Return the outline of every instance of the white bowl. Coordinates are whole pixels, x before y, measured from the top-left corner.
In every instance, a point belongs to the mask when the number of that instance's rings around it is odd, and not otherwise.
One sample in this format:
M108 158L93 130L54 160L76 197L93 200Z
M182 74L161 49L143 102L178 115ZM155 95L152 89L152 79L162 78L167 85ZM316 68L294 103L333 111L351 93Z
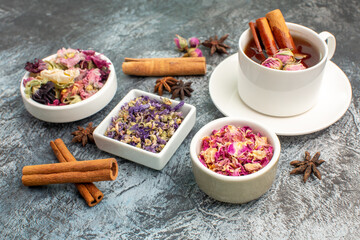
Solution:
M185 138L194 126L196 118L196 109L194 106L185 103L179 110L183 113L184 119L174 134L169 140L160 153L153 153L130 145L111 138L104 135L113 117L117 116L120 109L124 104L140 96L146 96L156 100L161 101L161 97L157 95L135 89L133 89L127 94L96 128L93 133L93 134L97 147L102 150L129 160L160 171L167 163ZM179 102L172 99L172 107L176 106Z
M110 73L106 82L103 86L97 93L90 97L80 102L74 104L62 106L50 106L39 103L30 98L27 98L24 92L25 88L23 84L23 80L29 78L29 71L25 74L20 84L20 90L24 105L26 109L30 114L39 119L48 122L60 123L71 122L83 119L92 115L99 111L107 105L115 95L117 88L117 79L114 67L111 61L105 56L101 54L101 58L105 60L110 63ZM44 60L48 60L56 57L56 54L50 56L45 58Z
M259 123L249 120L233 117L225 117L213 121L207 124L199 130L193 138L190 147L190 152L192 163L192 167L195 178L198 185L201 190L211 197L219 201L233 203L245 203L258 198L264 194L271 186L275 178L280 152L280 143L276 134L268 128ZM274 152L273 156L269 163L263 168L257 172L244 176L225 176L212 171L203 165L198 158L203 137L210 136L213 130L218 129L226 125L232 125L239 127L248 126L252 128L255 133L260 132L262 136L266 136L270 144L273 146Z

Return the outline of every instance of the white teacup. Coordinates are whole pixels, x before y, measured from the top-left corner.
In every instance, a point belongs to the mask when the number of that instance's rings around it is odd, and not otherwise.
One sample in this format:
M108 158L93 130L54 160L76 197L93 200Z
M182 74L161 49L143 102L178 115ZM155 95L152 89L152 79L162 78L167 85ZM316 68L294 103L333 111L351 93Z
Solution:
M320 61L315 65L304 70L292 71L287 71L272 69L262 66L252 60L244 53L244 49L252 38L252 34L249 28L240 36L239 43L239 52L238 56L239 64L238 91L241 98L248 106L261 113L274 116L294 116L305 112L313 107L317 102L326 64L332 57L335 51L336 45L336 41L334 36L328 32L322 32L319 34L308 28L297 24L290 23L286 23L293 37L299 37L307 40L320 54Z

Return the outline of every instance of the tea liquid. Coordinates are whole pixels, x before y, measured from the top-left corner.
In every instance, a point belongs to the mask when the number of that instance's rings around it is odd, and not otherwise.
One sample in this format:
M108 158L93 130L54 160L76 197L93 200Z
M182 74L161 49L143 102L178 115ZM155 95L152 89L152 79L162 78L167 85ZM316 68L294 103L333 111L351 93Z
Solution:
M299 52L308 55L308 57L300 61L308 68L311 67L317 64L320 60L320 55L318 51L313 47L311 45L308 41L302 38L298 37L293 37L294 42ZM258 51L256 47L254 39L252 39L248 44L245 49L245 54L254 61L260 64L263 60L262 56Z

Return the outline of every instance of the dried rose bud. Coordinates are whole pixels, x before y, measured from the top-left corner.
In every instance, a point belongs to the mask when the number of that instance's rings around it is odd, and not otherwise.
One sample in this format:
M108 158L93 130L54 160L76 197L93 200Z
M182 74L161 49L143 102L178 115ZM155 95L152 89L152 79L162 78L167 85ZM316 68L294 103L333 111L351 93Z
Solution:
M200 40L198 38L194 37L193 37L189 39L189 42L190 48L197 48L200 44Z
M202 57L203 55L201 50L197 48L190 48L187 52L183 57Z
M288 71L294 71L306 69L306 68L301 62L298 62L294 63L290 63L285 65L283 69L283 70Z
M263 61L261 65L262 65L269 68L281 70L283 65L282 61L280 59L272 57L268 57L265 61Z
M290 49L279 49L278 51L273 57L277 58L281 60L283 64L286 64L291 63L295 61L294 56L294 55Z
M179 51L183 51L182 52L187 50L188 46L188 44L187 40L176 34L177 38L174 38L174 40L175 44Z

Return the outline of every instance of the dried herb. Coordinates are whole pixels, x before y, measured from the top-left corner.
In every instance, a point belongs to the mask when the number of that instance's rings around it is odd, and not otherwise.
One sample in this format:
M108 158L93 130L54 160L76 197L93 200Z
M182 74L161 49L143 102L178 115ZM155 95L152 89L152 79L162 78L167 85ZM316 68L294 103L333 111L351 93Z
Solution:
M163 91L164 87L168 92L171 92L171 87L177 84L178 82L178 80L172 77L164 77L160 79L158 79L156 80L156 84L154 88L154 92L159 92L157 93L161 96L163 95Z
M71 134L75 136L73 137L72 142L81 142L82 144L82 146L84 146L89 142L94 143L93 132L94 131L96 127L93 127L93 123L91 122L90 122L85 129L83 127L79 126L78 127L77 126L78 130L71 133Z
M307 151L305 151L305 160L303 161L298 161L298 160L290 162L291 165L295 167L290 173L291 174L304 174L303 181L306 182L312 172L318 179L322 180L321 179L321 174L317 168L319 166L324 162L326 161L322 160L319 160L320 154L320 152L317 152L310 160L310 153Z
M192 82L190 82L184 83L181 79L178 84L172 87L171 90L173 91L172 96L171 98L174 99L178 97L182 100L184 99L184 95L185 96L191 97L191 92L193 92L193 89L191 87Z
M227 38L230 35L228 34L227 34L223 36L218 40L218 38L216 34L213 39L211 36L209 40L206 40L201 44L206 47L211 48L210 56L211 54L212 56L215 52L215 51L219 53L224 53L228 54L227 50L225 49L230 48L228 45L224 44L224 42Z

